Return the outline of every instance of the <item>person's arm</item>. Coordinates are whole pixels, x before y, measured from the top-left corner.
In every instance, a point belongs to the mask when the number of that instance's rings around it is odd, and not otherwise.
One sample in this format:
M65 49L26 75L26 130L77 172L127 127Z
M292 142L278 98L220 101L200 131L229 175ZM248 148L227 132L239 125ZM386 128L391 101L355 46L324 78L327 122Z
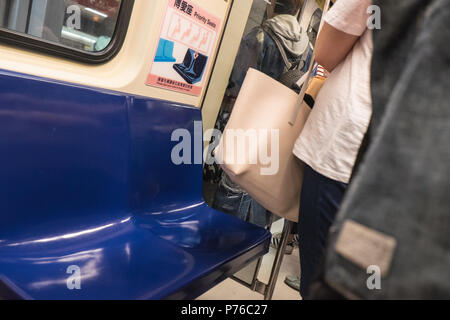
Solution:
M323 27L320 32L316 44L315 61L324 67L328 72L332 72L337 65L344 60L359 38L359 36L352 35L341 31L335 28L328 23L324 23Z

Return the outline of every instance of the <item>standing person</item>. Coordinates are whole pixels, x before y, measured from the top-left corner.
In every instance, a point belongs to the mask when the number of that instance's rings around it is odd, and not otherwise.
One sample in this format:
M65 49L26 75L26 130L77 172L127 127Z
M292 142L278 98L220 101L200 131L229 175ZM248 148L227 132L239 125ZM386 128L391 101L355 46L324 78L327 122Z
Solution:
M307 300L311 283L317 275L323 258L329 230L346 190L357 154L371 117L370 68L373 47L371 30L367 29L368 9L372 0L337 0L325 18L325 22L316 43L316 61L331 73L316 99L315 105L294 147L293 153L306 164L302 189L299 216L299 240L301 273L300 292L303 298Z
M421 300L450 299L450 196L450 145L447 140L450 135L450 82L448 76L450 72L450 1L433 0L425 1L398 0L394 1L373 0L382 14L382 27L374 31L374 54L372 65L371 87L373 102L373 113L369 129L371 136L367 150L333 226L327 251L323 282L345 296L371 300L402 299ZM382 274L386 274L377 290L368 290L367 269L357 267L351 262L356 258L352 253L344 257L334 250L336 242L343 236L357 242L360 248L373 248L365 250L373 259L371 264L378 265ZM371 237L362 236L355 239L345 226L350 220L366 230L375 230L381 236L381 243ZM376 254L373 245L385 247L381 255ZM322 294L313 290L310 295L322 299ZM385 245L386 234L390 239L391 245ZM392 248L393 241L398 244Z
M279 0L267 6L267 14L269 18L260 26L254 28L243 38L230 79L216 127L223 130L231 112L247 72L249 68L254 68L277 80L289 69L302 67L301 62L302 55L307 49L309 40L305 32L303 33L297 19L298 14L305 0ZM241 219L263 227L269 225L270 213L258 203L244 190L234 183L223 171L218 187L213 206L219 210L236 216Z

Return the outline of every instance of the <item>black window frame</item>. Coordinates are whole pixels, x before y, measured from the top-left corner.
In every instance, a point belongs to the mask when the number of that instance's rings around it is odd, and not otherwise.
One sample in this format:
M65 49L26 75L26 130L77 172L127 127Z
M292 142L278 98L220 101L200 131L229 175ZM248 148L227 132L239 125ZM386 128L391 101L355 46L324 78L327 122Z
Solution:
M56 43L40 38L19 32L0 27L0 42L26 49L55 56L90 64L101 64L109 61L115 57L122 47L127 33L135 0L122 0L121 6L118 15L114 32L110 42L107 47L100 51L96 52L91 52L78 49L65 45Z

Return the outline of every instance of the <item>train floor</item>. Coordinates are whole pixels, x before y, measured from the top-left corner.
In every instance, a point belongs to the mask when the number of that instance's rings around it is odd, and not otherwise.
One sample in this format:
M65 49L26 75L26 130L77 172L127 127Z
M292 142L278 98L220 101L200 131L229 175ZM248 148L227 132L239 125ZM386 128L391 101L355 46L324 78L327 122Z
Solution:
M243 285L232 279L228 278L196 299L199 300L263 300L263 296L260 294L251 290ZM294 248L292 254L284 256L272 300L300 300L301 298L298 291L291 288L284 283L285 275L298 275L300 271L299 253L298 248ZM264 256L259 273L258 279L264 283L268 283L276 250L271 247L269 253ZM282 231L283 225L283 220L281 219L273 223L271 230L272 234Z

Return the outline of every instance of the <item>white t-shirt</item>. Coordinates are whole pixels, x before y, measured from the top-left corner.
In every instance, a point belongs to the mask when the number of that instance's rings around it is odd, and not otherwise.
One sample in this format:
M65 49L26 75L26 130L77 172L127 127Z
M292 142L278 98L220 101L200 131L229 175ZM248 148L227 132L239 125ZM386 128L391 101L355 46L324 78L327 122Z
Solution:
M338 0L325 17L325 21L330 25L343 32L360 37L352 50L347 56L331 73L317 96L315 105L294 147L293 153L317 172L327 177L341 182L348 183L363 138L367 130L372 110L372 104L370 88L370 67L373 47L372 36L372 31L367 28L368 15L367 10L371 4L371 0Z

